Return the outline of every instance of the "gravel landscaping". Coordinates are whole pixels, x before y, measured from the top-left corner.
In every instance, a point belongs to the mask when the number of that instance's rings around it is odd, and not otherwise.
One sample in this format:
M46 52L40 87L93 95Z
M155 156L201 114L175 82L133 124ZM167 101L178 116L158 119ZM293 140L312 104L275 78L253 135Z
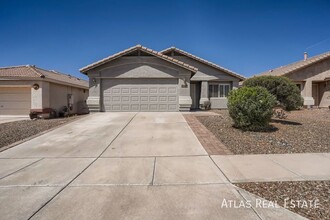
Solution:
M64 124L72 121L78 118L84 116L73 116L71 117L51 119L26 120L11 122L0 124L0 149L19 141L23 140L37 134L53 128Z
M330 219L330 181L307 181L305 182L274 182L252 183L244 183L234 184L237 186L244 189L249 192L259 196L273 202L277 201L277 204L290 210L298 214L311 219ZM306 207L305 201L311 202L313 205ZM318 207L316 209L314 205L318 203ZM294 208L292 204L296 205Z
M288 112L286 119L273 119L269 130L262 132L244 132L231 126L233 123L227 110L222 110L214 111L220 115L214 116L198 116L199 121L211 131L229 150L235 154L265 154L288 153L295 153L330 152L330 110L326 109L318 109L308 110L304 110Z

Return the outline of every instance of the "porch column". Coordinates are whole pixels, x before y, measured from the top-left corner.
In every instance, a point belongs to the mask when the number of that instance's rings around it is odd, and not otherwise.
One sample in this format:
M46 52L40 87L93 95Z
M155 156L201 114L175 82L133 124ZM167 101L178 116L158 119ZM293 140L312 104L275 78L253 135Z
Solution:
M191 105L192 105L192 101L190 91L190 73L189 71L189 75L186 73L180 73L179 78L179 111L190 111Z
M86 102L91 113L92 112L99 112L101 109L100 103L101 87L101 82L100 78L95 78L97 77L90 76L89 79L89 97L88 97Z
M324 87L325 86L323 93L323 94L320 95L321 99L319 107L326 108L324 107L329 108L330 108L330 76L329 78L325 78L324 83L325 83Z
M312 82L311 80L307 80L305 83L304 88L304 105L308 106L309 107L315 104L315 101L312 95Z
M205 101L209 101L209 100L208 96L209 98L208 91L209 91L208 86L208 81L202 81L201 84L201 93L200 100L199 102L200 106L204 104Z

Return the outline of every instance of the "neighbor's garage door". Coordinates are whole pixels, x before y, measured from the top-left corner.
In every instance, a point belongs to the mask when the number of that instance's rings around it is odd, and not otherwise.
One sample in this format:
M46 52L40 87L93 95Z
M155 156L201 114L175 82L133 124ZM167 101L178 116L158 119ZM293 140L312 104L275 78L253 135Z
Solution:
M27 115L30 113L31 103L31 88L25 87L0 87L0 115Z
M104 110L107 111L178 111L178 79L172 78L174 79L102 79L103 98Z

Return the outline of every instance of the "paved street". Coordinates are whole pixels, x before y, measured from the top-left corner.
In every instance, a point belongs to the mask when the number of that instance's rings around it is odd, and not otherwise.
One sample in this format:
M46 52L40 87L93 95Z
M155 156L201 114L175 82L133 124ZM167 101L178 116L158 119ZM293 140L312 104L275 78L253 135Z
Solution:
M261 163L271 164L279 170L274 173L274 178L305 179L329 178L329 171L323 169L319 176L314 173L319 167L304 170L294 163L292 158L285 159L271 155L251 157L221 156L209 157L188 125L181 113L165 113L101 113L93 114L54 130L0 153L0 219L144 219L285 219L296 219L303 218L283 208L253 208L222 207L223 200L241 201L256 200L255 196L235 187L231 182L250 180L268 180L272 178L268 173L259 171L258 164L248 163L259 159ZM330 155L323 154L312 157L303 157L307 164L322 160L322 166L330 163ZM243 168L250 164L251 167ZM263 169L270 169L264 166Z

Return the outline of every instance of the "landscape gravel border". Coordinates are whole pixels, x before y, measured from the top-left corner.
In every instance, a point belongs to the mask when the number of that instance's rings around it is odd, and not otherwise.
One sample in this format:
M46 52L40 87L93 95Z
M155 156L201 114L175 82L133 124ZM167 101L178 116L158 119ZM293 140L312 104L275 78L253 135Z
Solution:
M289 181L287 182L260 182L256 183L252 182L248 183L235 183L234 185L269 201L276 201L279 206L285 207L291 211L310 219L330 219L330 181L295 181L293 182ZM308 204L307 209L304 204L304 201L308 202L313 201L312 204ZM315 201L319 205L315 209ZM298 206L298 202L300 202L299 208Z
M20 140L10 144L6 146L0 147L0 152L2 152L6 150L16 146L20 144L30 140L47 133L70 123L81 119L88 116L90 114L87 114L83 115L78 115L69 117L66 119L71 119L61 124L58 124L48 129L37 133L31 136ZM0 124L0 128L2 124L3 125L10 123L15 124L15 123L17 124L18 123L22 121L14 121L12 122L11 122ZM40 120L57 120L55 119L37 119ZM24 120L27 121L31 121L29 120Z
M275 154L298 153L326 153L330 152L330 111L326 109L315 109L311 110L292 111L291 113L287 113L288 117L285 119L281 119L273 118L271 123L272 129L266 132L259 132L243 131L233 127L233 122L229 115L228 110L215 110L213 111L219 114L215 116L197 116L197 119L208 129L234 154Z

